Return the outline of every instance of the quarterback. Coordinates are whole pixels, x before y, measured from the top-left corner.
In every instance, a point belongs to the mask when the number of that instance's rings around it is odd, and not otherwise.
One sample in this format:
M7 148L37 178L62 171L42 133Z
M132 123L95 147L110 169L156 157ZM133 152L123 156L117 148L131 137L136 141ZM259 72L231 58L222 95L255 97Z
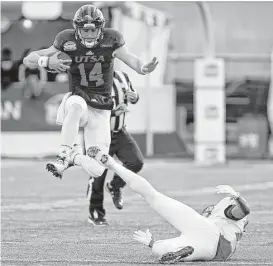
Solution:
M68 167L70 160L70 155L80 127L84 127L84 136L85 146L87 150L91 147L97 145L106 153L108 152L111 140L110 131L110 117L113 106L113 101L111 97L111 92L113 80L114 63L114 59L118 58L141 75L149 74L155 69L158 63L157 59L153 58L150 62L146 63L127 50L121 33L116 30L109 28L105 28L105 20L101 11L93 5L84 5L76 11L73 21L74 29L67 29L60 32L56 37L52 46L46 49L32 52L28 56L24 58L24 64L29 67L42 67L59 72L68 71L69 77L69 93L66 94L58 111L58 123L62 124L61 139L61 147L56 162L49 162L46 167L50 171L56 176L61 178L64 171ZM58 58L62 52L66 53L71 59Z
M143 197L152 208L181 233L181 235L175 238L155 241L149 230L144 232L139 230L134 232L133 238L137 241L151 248L153 253L160 256L159 263L174 263L184 261L193 261L200 260L204 261L217 260L226 260L230 258L235 251L248 223L247 216L250 212L250 208L244 198L231 187L227 185L221 185L215 188L217 193L227 195L221 201L214 205L207 208L200 214L187 205L168 197L154 189L148 181L139 175L125 168L114 160L111 156L101 151L97 146L88 151L90 157L94 158L102 165L114 171L127 183L130 188Z

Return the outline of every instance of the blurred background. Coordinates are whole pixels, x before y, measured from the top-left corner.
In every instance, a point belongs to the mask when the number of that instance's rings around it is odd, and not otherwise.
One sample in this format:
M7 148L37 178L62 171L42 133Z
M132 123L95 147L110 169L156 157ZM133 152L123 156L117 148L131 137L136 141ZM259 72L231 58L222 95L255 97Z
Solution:
M76 10L84 4L91 3L101 8L107 21L107 27L113 27L122 33L129 49L137 55L147 60L157 55L160 62L158 69L148 77L138 75L116 60L115 67L127 72L140 95L139 103L132 107L127 119L128 130L133 134L144 154L157 157L185 157L192 158L194 154L194 124L195 120L194 101L195 85L194 76L194 62L203 56L206 39L205 21L196 2L71 2L1 2L1 111L2 157L43 157L55 155L59 148L60 127L55 124L56 112L68 85L66 73L56 75L35 69L28 69L22 64L22 60L29 52L51 46L57 33L72 26L72 19ZM272 120L268 111L271 107L271 54L273 42L272 22L273 2L209 2L211 17L214 23L215 52L217 57L224 59L225 67L225 80L224 84L226 112L225 145L227 158L268 159L272 157L271 140L270 142Z

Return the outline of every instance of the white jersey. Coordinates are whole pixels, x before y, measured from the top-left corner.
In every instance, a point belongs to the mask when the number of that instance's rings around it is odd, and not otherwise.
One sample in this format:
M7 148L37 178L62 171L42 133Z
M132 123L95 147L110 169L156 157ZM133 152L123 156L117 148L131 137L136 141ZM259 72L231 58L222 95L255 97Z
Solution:
M244 232L244 228L247 223L247 217L237 221L227 218L224 212L227 207L231 205L236 205L236 201L229 197L223 199L217 204L216 204L211 214L208 218L214 222L220 229L221 235L218 247L221 248L219 245L223 244L222 247L221 255L225 259L229 258L235 251L237 247L239 242L241 239Z

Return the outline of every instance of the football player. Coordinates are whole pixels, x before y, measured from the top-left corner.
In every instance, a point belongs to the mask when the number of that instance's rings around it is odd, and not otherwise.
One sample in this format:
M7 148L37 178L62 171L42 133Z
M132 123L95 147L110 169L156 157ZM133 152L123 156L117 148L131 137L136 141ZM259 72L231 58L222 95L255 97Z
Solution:
M153 188L149 182L138 174L132 172L116 162L111 156L103 152L98 147L89 150L89 156L95 158L98 162L117 173L127 184L130 188L143 197L152 208L156 211L181 233L179 237L163 240L155 241L152 236L149 230L145 232L141 231L135 231L133 237L136 240L152 249L152 252L160 256L160 263L173 263L183 261L191 261L202 260L206 261L213 260L227 260L235 251L237 246L243 235L245 227L248 223L247 216L251 211L245 199L231 187L227 185L221 185L216 188L216 193L228 195L215 205L205 209L201 215L187 205L166 196Z
M84 136L85 146L87 150L96 144L108 153L111 140L109 123L113 102L111 96L111 91L113 80L113 71L114 59L118 58L141 75L149 74L155 69L158 63L157 58L154 57L150 62L146 63L133 54L129 52L125 45L122 35L116 30L109 28L105 28L105 20L101 11L93 5L84 5L76 11L73 21L74 29L68 29L61 32L57 35L52 46L48 48L30 53L24 60L25 65L30 67L43 67L60 72L68 71L69 75L69 85L70 93L65 96L58 112L58 116L61 117L59 123L62 124L61 139L61 147L56 162L49 162L46 167L50 171L56 176L61 178L64 170L68 167L70 160L70 154L80 126L84 127ZM60 52L64 52L70 56L72 60L59 58ZM66 65L71 62L70 66Z

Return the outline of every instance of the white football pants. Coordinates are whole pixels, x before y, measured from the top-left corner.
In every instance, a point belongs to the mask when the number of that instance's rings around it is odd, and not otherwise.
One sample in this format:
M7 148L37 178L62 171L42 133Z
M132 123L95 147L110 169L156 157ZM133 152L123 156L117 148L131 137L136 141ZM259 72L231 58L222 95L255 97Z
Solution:
M127 185L137 193L144 197L148 204L167 221L178 230L181 234L179 237L170 239L157 241L154 243L152 251L156 254L161 256L168 252L174 252L186 246L192 246L194 250L193 254L184 259L185 261L202 260L212 260L216 254L220 233L218 226L198 213L190 207L183 203L166 196L154 189L148 181L142 177L125 168L110 158L109 163L109 167L117 173L127 184Z

